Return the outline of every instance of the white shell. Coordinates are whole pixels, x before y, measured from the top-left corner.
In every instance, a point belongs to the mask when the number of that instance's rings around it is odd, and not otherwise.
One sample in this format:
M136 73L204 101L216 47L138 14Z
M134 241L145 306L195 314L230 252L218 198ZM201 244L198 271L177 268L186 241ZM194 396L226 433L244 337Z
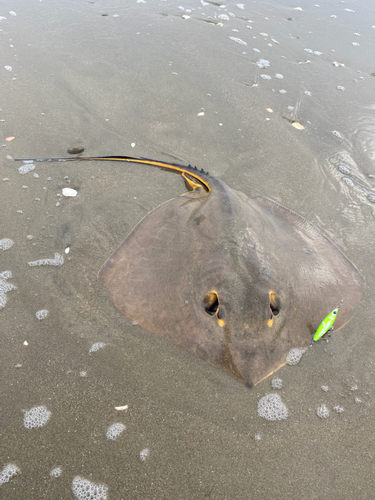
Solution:
M68 197L73 197L77 196L78 192L75 190L71 188L63 188L62 191L63 196Z

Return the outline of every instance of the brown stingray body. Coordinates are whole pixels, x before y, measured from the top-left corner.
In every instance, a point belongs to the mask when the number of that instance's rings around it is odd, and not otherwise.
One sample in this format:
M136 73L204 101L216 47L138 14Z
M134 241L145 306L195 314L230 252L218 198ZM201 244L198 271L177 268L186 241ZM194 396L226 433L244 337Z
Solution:
M312 341L312 337L322 320L343 300L335 325L336 330L349 321L354 307L362 297L365 285L363 277L350 261L317 229L304 219L286 208L266 198L250 198L230 188L217 178L197 169L147 160L124 157L87 158L87 159L129 161L157 166L182 173L192 190L161 205L149 213L135 228L102 267L99 276L105 283L118 310L148 331L161 336L203 359L227 371L251 387L285 364L288 352L294 348L305 349Z

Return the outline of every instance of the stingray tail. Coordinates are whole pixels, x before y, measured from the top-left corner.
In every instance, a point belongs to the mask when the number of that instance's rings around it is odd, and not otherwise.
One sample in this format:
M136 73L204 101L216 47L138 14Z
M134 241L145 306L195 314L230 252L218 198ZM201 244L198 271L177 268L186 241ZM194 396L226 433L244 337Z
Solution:
M203 185L204 189L208 192L212 191L206 178L210 175L202 169L200 170L190 165L186 166L178 164L170 163L144 158L142 157L138 158L127 156L100 156L98 157L89 157L45 158L22 159L18 158L13 161L33 162L56 162L79 161L118 161L142 164L180 173L192 188L198 186L194 180L199 182L199 185Z

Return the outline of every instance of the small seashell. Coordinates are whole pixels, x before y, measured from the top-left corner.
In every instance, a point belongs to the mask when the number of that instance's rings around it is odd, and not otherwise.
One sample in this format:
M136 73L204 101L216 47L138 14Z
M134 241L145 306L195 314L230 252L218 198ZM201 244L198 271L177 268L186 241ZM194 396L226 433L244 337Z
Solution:
M123 405L125 406L120 406L114 408L119 411L123 411L128 409L128 405Z
M63 196L68 197L73 197L77 196L78 192L74 189L70 188L63 188L62 191Z
M7 137L5 140L9 142L10 141L14 140L16 138L13 136L9 136L11 137Z
M204 112L200 112L196 115L199 116L203 116L206 114Z
M72 148L68 148L68 153L73 154L78 154L83 152L84 150L84 148L82 147L74 147Z
M303 130L306 128L303 125L297 122L293 122L292 125L292 126L298 130Z

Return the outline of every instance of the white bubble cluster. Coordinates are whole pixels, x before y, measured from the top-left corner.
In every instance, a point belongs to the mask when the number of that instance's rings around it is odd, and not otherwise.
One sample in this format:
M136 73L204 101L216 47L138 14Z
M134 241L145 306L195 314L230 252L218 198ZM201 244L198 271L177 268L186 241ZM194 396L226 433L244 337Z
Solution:
M34 261L27 262L29 266L38 266L47 265L56 266L60 266L64 263L64 259L63 256L58 253L55 253L54 258L54 259L47 258L45 259L41 259Z
M13 245L14 243L11 239L7 238L4 238L0 240L0 249L2 250L6 250L10 249Z
M287 418L288 414L288 410L282 401L279 395L275 394L268 394L260 399L258 403L258 415L270 421L282 420Z
M257 435L256 434L254 438L255 440L256 441L260 441L261 440L261 436L262 435L258 434Z
M106 344L102 342L97 342L92 345L89 351L89 353L95 352L103 348Z
M263 59L259 59L256 63L257 66L262 69L262 68L266 68L270 66L270 62L267 60Z
M38 320L42 320L46 318L48 314L49 311L47 309L43 309L36 312L36 317Z
M300 349L295 348L291 350L290 350L288 354L287 355L286 360L289 365L293 365L297 364L300 360L303 354L304 354L304 350L300 350Z
M336 406L332 408L338 413L342 413L344 410L345 409L339 406Z
M24 426L28 429L39 428L44 426L47 422L51 416L51 412L47 410L45 406L37 406L39 407L34 407L24 413Z
M10 270L0 273L0 309L4 308L7 302L7 298L6 294L10 291L16 289L16 287L12 284L5 281L13 276Z
M0 485L1 485L10 481L10 479L21 472L19 468L14 464L9 464L4 467L4 468L0 473Z
M77 500L107 500L107 495L108 487L104 485L94 483L90 481L79 476L76 476L72 483L72 489L73 493Z
M140 453L140 457L141 461L145 461L149 454L150 453L148 448L143 449Z
M322 390L326 392L328 391L328 386L323 385L321 386L321 390Z
M24 175L35 169L35 165L31 163L27 163L18 168L19 173L22 175Z
M119 435L126 429L126 426L124 424L120 423L113 423L108 429L106 435L107 439L114 440L116 440Z
M279 378L272 379L271 384L271 385L273 389L281 389L282 387L282 380L280 378Z
M53 469L50 473L50 477L55 478L59 477L61 475L62 471L63 470L59 467L57 467Z
M329 411L327 407L323 404L319 407L318 407L316 412L319 417L323 419L328 418L329 416Z
M349 175L351 173L349 168L343 165L340 165L338 168L341 173Z

